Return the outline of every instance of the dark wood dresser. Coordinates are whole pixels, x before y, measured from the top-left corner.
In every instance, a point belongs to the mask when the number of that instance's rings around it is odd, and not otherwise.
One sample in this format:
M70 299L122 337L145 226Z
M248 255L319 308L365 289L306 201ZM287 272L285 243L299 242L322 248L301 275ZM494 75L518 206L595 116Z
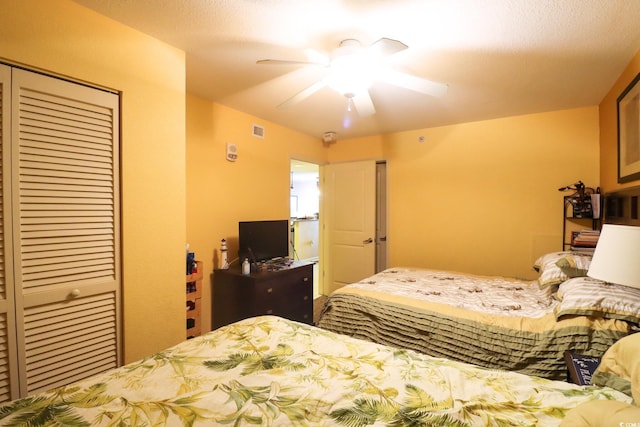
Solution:
M214 329L245 318L262 315L274 315L305 323L312 324L313 320L313 263L294 262L293 264L276 271L269 271L253 272L249 275L243 275L239 266L234 266L227 270L214 270L213 311L212 316Z

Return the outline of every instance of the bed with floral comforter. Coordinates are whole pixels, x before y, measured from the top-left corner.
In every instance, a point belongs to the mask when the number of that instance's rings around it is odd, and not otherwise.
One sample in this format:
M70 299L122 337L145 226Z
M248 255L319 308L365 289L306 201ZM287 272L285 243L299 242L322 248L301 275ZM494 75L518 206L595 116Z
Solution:
M484 276L416 268L390 268L377 274L341 288L329 296L316 326L338 333L387 345L419 351L433 356L468 362L491 368L509 370L556 380L566 378L564 351L600 357L611 345L632 331L632 324L618 318L607 318L597 315L560 315L561 304L555 296L557 287L541 287L537 280L528 281L496 276Z
M75 384L11 402L0 407L0 425L51 426L55 425L80 426L150 425L175 426L187 425L346 426L386 425L391 426L420 425L454 426L497 425L558 425L568 410L584 402L596 400L632 401L628 396L608 387L580 386L510 372L491 370L347 337L307 325L271 316L263 316L244 320L182 343L144 359Z

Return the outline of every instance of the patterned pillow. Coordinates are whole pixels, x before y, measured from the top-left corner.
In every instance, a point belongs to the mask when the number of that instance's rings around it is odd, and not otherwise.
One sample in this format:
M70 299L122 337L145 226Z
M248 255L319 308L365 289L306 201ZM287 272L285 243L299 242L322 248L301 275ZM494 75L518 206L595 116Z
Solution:
M556 296L560 303L555 307L554 312L557 320L566 315L576 315L597 316L628 321L633 323L640 324L640 289L633 288L621 285L608 283L588 277L569 278L560 285Z
M570 278L585 276L592 258L591 254L582 254L566 251L560 251L546 254L538 258L534 264L533 268L540 273L538 283L541 289L561 284Z
M570 278L579 277L583 277L587 276L588 269L591 262L591 256L579 255L572 254L567 256L560 259L556 262L556 266L560 268L562 272Z

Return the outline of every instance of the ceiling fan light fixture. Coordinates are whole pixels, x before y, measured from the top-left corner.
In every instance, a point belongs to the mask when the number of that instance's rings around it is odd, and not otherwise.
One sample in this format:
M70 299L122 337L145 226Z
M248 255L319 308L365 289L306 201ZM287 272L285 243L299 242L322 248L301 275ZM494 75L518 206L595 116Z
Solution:
M443 96L449 88L446 84L425 79L393 69L386 61L387 57L407 49L407 45L397 40L386 38L382 38L364 48L357 39L347 39L342 41L338 47L332 51L330 60L316 53L315 60L307 61L271 59L258 60L257 64L272 64L279 65L283 64L322 67L324 77L295 94L277 106L277 108L286 108L302 101L325 87L329 87L347 98L347 111L356 110L359 116L364 117L376 114L375 106L369 92L370 87L377 82L388 84L431 96Z
M370 88L373 83L373 79L370 79L363 76L340 74L342 75L330 75L326 81L327 86L346 97L351 97L365 92Z
M338 53L333 58L329 67L329 74L326 78L325 82L329 87L343 95L348 97L348 93L352 96L366 92L375 81L380 68L380 57L370 51L362 49L360 43L354 40L344 40L338 49Z

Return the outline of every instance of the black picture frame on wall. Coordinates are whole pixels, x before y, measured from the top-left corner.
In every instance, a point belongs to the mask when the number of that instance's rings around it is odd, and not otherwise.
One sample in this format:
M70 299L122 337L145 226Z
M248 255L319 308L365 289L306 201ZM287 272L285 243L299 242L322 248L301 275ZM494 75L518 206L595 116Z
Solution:
M640 72L620 95L617 100L618 132L618 183L624 183L640 179L640 83Z

